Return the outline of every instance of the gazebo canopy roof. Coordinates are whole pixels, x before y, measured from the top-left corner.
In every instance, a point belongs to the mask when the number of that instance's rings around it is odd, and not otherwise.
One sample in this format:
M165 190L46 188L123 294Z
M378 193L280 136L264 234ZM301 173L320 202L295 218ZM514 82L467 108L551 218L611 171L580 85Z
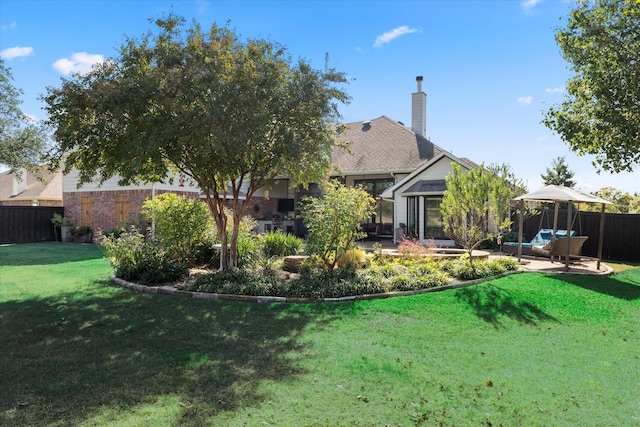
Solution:
M567 187L555 185L548 185L548 186L533 192L512 199L517 201L522 200L528 201L551 202L567 202L611 204L611 202L597 196L577 190Z

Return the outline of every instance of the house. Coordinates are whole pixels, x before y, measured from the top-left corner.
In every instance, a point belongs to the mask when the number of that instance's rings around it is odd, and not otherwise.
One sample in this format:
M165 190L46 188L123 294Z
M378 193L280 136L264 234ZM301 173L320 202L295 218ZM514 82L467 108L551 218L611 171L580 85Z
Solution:
M333 147L332 161L337 170L332 177L348 186L362 185L376 200L375 213L366 225L373 234L399 240L403 234L417 237L422 241L433 238L440 247L454 244L444 236L439 204L446 188L445 178L452 169L452 163L459 163L464 171L478 166L474 162L457 157L429 141L426 135L426 95L422 90L422 76L417 76L417 91L412 94L412 116L410 128L384 115L375 119L344 124L336 138L349 143L348 149ZM162 192L171 191L191 197L204 197L198 188L163 184L123 187L117 186L117 178L109 180L100 187L92 183L77 189L77 172L64 176L63 186L64 205L67 212L76 218L77 222L105 230L134 222L144 200ZM282 178L259 190L252 197L249 212L258 222L257 232L280 230L304 235L304 226L296 214L296 205L304 196L321 194L318 185L312 183L307 189L290 187L288 179Z
M42 180L32 173L22 169L20 179L9 171L0 173L0 205L11 206L63 206L62 191L62 174L60 171L56 172L45 172Z
M77 170L73 170L68 174L63 176L62 183L62 194L65 211L65 216L73 218L77 225L87 225L96 230L101 230L105 231L117 228L125 227L132 224L143 226L147 218L141 218L140 213L144 201L162 193L171 192L191 198L197 198L201 195L199 189L190 185L177 177L171 182L142 184L138 185L120 186L118 182L119 177L114 177L106 181L101 186L96 182L87 183L78 188L77 184L79 180Z
M410 128L384 115L375 119L343 124L337 139L348 143L348 149L335 146L332 152L332 161L337 171L330 177L339 180L347 186L363 186L376 200L375 213L363 227L371 236L394 238L398 242L405 234L425 241L431 239L439 246L453 246L454 242L444 236L440 205L446 187L445 178L453 168L451 163L459 163L464 170L479 167L473 161L457 157L431 142L426 136L426 95L422 90L423 76L416 77L417 89L412 95L412 120ZM302 235L299 219L295 217L294 207L300 198L310 194L319 195L319 187L312 185L306 190L289 188L286 178L266 187L264 193L258 192L252 200L259 224L259 232L279 228L293 230ZM283 200L291 200L290 209L275 209L276 204L281 207Z
M349 151L339 148L334 149L332 159L340 171L340 178L347 186L362 185L376 200L375 214L371 219L371 224L375 224L375 234L392 237L397 241L404 235L418 237L422 242L432 238L438 246L449 246L455 244L444 236L440 205L446 187L445 178L452 169L452 163L459 163L464 171L479 166L469 160L459 158L431 142L426 136L426 95L422 90L422 76L416 77L417 89L412 95L412 115L410 128L385 116L363 122L347 124L345 131L340 134L339 138L350 142Z

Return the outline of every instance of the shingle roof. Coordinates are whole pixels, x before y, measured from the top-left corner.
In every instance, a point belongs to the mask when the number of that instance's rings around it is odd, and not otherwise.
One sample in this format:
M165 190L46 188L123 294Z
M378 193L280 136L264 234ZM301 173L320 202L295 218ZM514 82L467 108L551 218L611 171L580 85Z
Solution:
M349 151L339 147L334 148L332 152L332 161L338 167L340 172L345 174L387 172L408 173L414 170L444 150L421 136L410 129L386 116L382 116L371 121L347 123L344 131L337 136L337 141L349 142Z
M45 182L39 181L34 174L27 172L23 178L27 180L27 185L25 190L17 195L13 195L13 175L8 171L0 173L0 200L9 200L14 198L27 199L58 199L62 200L62 172L48 172L44 174Z
M420 180L415 183L405 190L402 194L421 193L437 192L438 193L444 192L447 188L445 180Z

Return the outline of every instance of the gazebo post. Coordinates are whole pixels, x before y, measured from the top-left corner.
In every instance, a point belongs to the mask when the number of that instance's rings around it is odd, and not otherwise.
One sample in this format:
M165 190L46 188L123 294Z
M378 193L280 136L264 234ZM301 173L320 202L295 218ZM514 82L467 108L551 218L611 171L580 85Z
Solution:
M604 234L605 217L606 205L602 203L600 223L599 235L598 250L598 254L597 269L600 270L600 265L602 257L603 242Z
M519 202L519 224L518 247L518 263L522 262L521 261L522 255L522 251L523 229L523 219L524 205L524 201L522 198Z
M567 227L566 234L567 232L566 240L565 263L564 271L567 272L569 269L570 247L571 232L571 228L572 224L571 225L572 209L572 202L568 202L567 213Z
M559 203L556 199L554 202L554 215L553 232L552 236L554 238L558 237L556 235L558 227L559 206Z

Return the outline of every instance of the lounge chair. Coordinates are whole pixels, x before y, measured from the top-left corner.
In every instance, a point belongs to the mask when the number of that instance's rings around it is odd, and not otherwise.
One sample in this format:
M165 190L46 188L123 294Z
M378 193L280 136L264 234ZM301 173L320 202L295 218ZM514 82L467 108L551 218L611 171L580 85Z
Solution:
M581 250L584 243L588 238L588 236L573 236L569 239L562 237L549 240L544 246L532 246L531 250L537 254L546 256L552 259L555 257L564 258L567 252L567 244L569 244L569 257L577 259L581 257Z
M535 254L532 250L533 246L544 246L551 238L553 234L553 229L540 229L538 233L528 242L522 242L522 254L525 255L534 256ZM503 242L503 252L509 254L518 254L518 242ZM567 230L556 230L556 237L559 238L567 236ZM573 237L576 232L571 229L571 236Z

